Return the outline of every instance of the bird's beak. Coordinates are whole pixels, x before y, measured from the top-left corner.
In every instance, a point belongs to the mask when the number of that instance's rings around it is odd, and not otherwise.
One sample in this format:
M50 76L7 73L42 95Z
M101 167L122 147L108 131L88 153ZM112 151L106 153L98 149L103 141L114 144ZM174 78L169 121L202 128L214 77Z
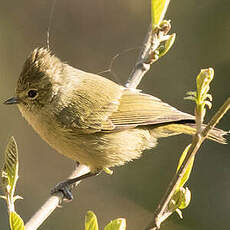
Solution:
M11 98L10 98L3 103L3 104L7 105L18 104L20 103L20 99L17 97L13 97Z

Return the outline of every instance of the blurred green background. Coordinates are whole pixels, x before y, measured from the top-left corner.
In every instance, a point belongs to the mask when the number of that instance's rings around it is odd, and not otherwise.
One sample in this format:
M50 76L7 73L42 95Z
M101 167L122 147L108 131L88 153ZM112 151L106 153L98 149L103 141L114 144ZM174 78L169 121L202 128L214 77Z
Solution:
M36 47L46 46L46 34L52 2L47 0L33 1L26 0L14 1L1 1L0 14L0 134L0 163L3 159L3 153L9 137L14 135L18 144L20 156L20 177L17 188L17 193L25 199L16 203L17 210L26 222L47 198L52 187L58 182L64 179L73 170L73 162L56 153L37 135L21 116L16 107L4 106L2 102L14 94L17 79L26 56ZM166 19L172 19L172 31L177 33L176 43L170 52L158 62L154 64L139 87L145 92L154 95L184 111L192 113L194 106L191 102L183 100L186 91L195 89L195 78L201 68L214 67L215 75L211 91L214 98L213 107L206 117L209 119L230 94L230 0L184 1L171 1L169 6ZM74 201L55 211L39 229L51 229L61 230L84 229L84 216L89 209L95 211L98 217L101 228L112 219L119 217L127 218L128 229L136 230L143 229L149 221L175 170L179 156L187 144L191 141L191 137L177 136L161 140L158 146L153 150L144 153L142 158L119 168L114 168L114 176L101 175L96 178L89 179L81 183L76 192ZM113 56L129 48L138 48L142 43L150 21L150 1L136 0L76 0L62 1L58 0L56 4L50 30L50 45L53 52L64 61L74 66L90 72L97 73L107 69ZM192 201L189 207L183 211L184 219L182 220L175 214L162 225L163 230L229 229L230 223L229 217L230 197L230 154L228 145L220 145L207 140L201 148L196 160L194 168L188 185L192 192ZM121 84L125 83L138 54L138 49L120 55L113 64L113 72L117 75L117 79L110 74L103 75ZM8 229L7 209L4 201L0 199L0 229ZM230 130L230 112L220 122L219 127Z

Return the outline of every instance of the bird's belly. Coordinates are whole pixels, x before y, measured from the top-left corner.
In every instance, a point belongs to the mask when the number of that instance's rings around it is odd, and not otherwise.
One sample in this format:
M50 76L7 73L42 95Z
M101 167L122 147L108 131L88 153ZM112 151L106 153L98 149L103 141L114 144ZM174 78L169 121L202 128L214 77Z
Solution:
M113 133L105 133L101 132L90 134L84 134L78 130L68 132L64 131L59 133L59 135L52 134L44 138L50 145L60 153L72 159L88 166L93 170L96 170L115 166L119 165L123 165L124 163L140 157L143 150L151 148L156 145L156 139L151 136L148 130L140 129L131 129Z
M98 132L88 134L79 129L70 129L58 126L54 118L48 120L44 119L39 119L35 114L32 120L27 115L26 119L40 136L54 149L65 156L88 166L93 170L125 164L123 163L139 158L143 150L151 148L156 145L156 139L150 133L148 129L137 128L124 130L122 131L108 133Z

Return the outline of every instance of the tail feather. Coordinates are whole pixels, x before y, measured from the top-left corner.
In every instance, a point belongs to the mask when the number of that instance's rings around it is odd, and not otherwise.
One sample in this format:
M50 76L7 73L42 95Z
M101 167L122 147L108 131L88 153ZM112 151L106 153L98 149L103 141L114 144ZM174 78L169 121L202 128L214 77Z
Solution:
M225 137L224 136L228 134L229 134L229 132L216 128L215 128L211 130L210 131L208 135L208 139L215 141L222 144L227 144L227 141ZM190 126L194 129L196 129L196 125L194 124L187 124ZM207 125L203 125L202 128L205 128L206 126Z
M193 123L186 123L182 124L170 123L172 124L160 125L154 128L151 132L151 134L157 138L170 136L173 135L183 134L194 135L196 132L196 125ZM227 144L227 141L224 136L230 133L217 128L213 128L209 133L208 138L209 139L222 144ZM203 125L202 128L205 128L206 126L207 125Z

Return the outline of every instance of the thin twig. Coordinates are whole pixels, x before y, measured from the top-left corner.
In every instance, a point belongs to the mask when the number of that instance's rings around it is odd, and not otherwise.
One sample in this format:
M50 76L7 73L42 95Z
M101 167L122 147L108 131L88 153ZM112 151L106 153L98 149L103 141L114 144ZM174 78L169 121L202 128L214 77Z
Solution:
M136 89L143 77L150 69L151 65L159 59L158 55L157 55L156 51L159 47L160 43L170 38L169 37L168 35L167 35L171 28L170 21L166 21L168 22L164 24L164 26L157 28L153 31L153 28L151 23L143 43L143 47L139 55L136 63L132 71L126 84L125 85L126 87L132 89Z
M138 57L138 59L134 67L126 84L126 87L135 89L138 85L145 74L149 71L150 67L150 64L145 64L146 57L149 56L149 52L152 42L152 24L150 24L148 31L144 40L143 47Z
M229 109L230 111L230 97L229 97L217 112L212 118L205 128L202 132L202 135L206 137L207 136L209 131L215 127L220 120L228 111Z
M155 230L160 228L160 224L168 217L168 215L164 216L164 214L166 211L169 203L178 186L192 159L196 154L200 147L202 143L207 137L209 133L216 125L225 114L230 108L230 98L228 98L225 103L224 103L213 117L206 127L206 128L201 131L201 133L196 133L198 134L194 135L192 143L186 156L180 168L174 176L167 190L154 214L154 217L150 224L144 229L146 230Z

